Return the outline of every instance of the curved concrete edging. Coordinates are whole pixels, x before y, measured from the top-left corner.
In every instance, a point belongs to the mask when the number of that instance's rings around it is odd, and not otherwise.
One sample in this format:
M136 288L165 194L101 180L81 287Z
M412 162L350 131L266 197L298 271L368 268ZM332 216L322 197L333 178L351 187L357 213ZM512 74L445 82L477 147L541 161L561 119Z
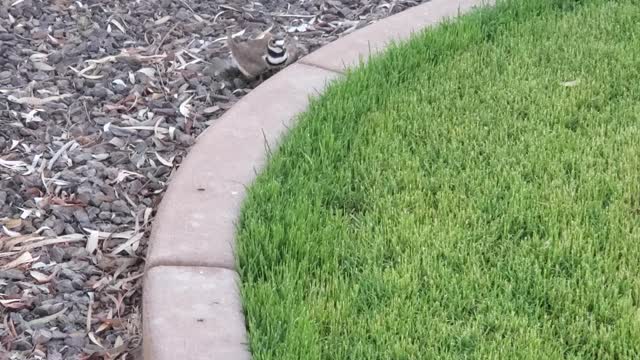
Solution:
M414 7L370 25L325 46L279 72L245 96L200 136L172 180L158 210L150 237L143 293L143 351L145 360L250 359L245 325L234 262L235 223L248 186L266 162L268 148L274 148L285 131L292 126L296 115L306 109L310 96L319 93L332 81L340 77L346 67L356 65L370 54L381 51L390 41L407 39L413 32L436 24L482 5L492 5L496 0L432 0L427 3Z

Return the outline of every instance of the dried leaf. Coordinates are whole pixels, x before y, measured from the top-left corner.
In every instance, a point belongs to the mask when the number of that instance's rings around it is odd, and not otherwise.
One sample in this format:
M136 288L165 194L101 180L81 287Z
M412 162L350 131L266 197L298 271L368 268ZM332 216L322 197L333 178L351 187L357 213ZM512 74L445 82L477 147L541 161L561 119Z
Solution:
M16 160L6 160L0 159L0 166L7 168L13 171L24 171L28 170L28 164L22 161Z
M115 137L108 142L108 143L119 149L123 148L124 147L126 143L123 139Z
M29 306L20 299L0 299L0 305L8 309L19 310L20 310Z
M91 254L97 249L98 245L99 236L97 232L91 232L89 235L86 246L86 249L89 254Z
M25 118L26 123L35 122L40 122L44 120L38 116L35 115L39 112L43 112L45 110L41 109L35 109L33 110L32 110L28 113L24 114L20 114Z
M195 95L193 95L184 101L180 104L179 109L180 113L186 118L188 118L190 114L190 104L189 104L191 100Z
M123 80L119 79L116 79L112 81L112 84L117 85L118 85L125 87L126 85L126 84Z
M148 77L150 78L154 78L155 76L155 71L157 71L153 68L147 67L146 68L142 68L136 71L142 73Z
M10 237L17 237L22 235L21 233L14 231L10 230L5 226L3 225L2 229L5 234Z
M70 140L61 147L54 155L49 162L48 166L47 164L47 170L51 170L55 164L58 158L69 149L72 145L76 144L75 140Z
M50 281L50 276L40 272L36 271L30 271L29 273L37 282L41 284Z
M130 248L131 248L136 244L137 244L144 234L143 232L142 232L135 235L128 240L124 243L115 248L110 254L115 255L119 253L124 250L126 250L129 252Z
M111 326L112 325L108 322L105 322L101 324L96 331L96 333L99 333L104 331L110 328Z
M121 347L124 343L123 339L119 336L118 336L115 341L114 344L114 348L116 348Z
M100 79L104 77L104 75L88 75L84 73L88 71L91 70L92 70L96 67L95 66L91 66L82 70L83 71L78 70L75 68L71 66L69 66L69 68L78 74L78 75L91 80L96 80Z
M81 241L85 239L85 236L81 234L70 234L58 237L44 240L19 247L16 247L16 250L30 250L35 248L62 243L67 243Z
M149 220L151 216L153 209L148 207L147 207L144 212L143 219L143 226L149 223Z
M210 106L212 107L208 107L203 110L203 113L208 114L214 113L220 110L221 108L218 106Z
M2 269L10 269L15 268L28 263L35 261L38 257L34 259L30 253L26 252L24 253L14 260L2 266Z
M48 57L48 55L44 53L35 53L31 55L30 54L29 59L33 62L45 62Z
M93 343L101 348L105 348L104 347L97 339L94 333L92 332L91 331L88 335L88 336Z
M122 33L126 34L126 30L125 29L119 22L114 19L113 18L110 22L114 24Z
M131 176L136 176L142 178L144 178L144 176L140 174L133 172L125 170L121 170L118 174L116 178L113 182L115 183L119 183Z
M159 19L154 22L155 25L161 25L165 23L171 19L172 17L167 15Z
M47 98L26 97L18 98L10 94L7 98L9 101L20 104L25 104L35 106L40 106L46 104L50 102L58 101L68 97L73 96L70 94L62 94L62 95L46 97Z
M107 159L111 156L109 154L105 153L101 154L96 154L92 155L93 158L99 161L102 161Z
M173 162L172 164L173 158L173 157L169 160L164 159L162 156L160 156L158 152L155 152L155 154L158 160L159 161L164 165L168 167L173 167Z

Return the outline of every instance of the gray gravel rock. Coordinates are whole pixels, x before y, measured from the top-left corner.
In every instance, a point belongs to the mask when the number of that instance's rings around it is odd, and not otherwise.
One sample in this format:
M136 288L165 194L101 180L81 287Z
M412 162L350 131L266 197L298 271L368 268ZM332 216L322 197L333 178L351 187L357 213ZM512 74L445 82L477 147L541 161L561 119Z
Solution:
M50 260L56 263L60 263L63 262L64 255L65 253L63 249L59 247L53 247L49 249L49 254Z
M67 293L75 291L75 289L73 285L71 280L65 279L66 280L61 280L57 281L56 286L56 290L59 292L63 293Z
M17 280L24 280L25 276L22 271L21 271L17 269L10 269L8 270L0 271L0 279Z
M102 319L117 312L123 323L95 334L107 349L120 337L134 348L139 346L140 289L149 224L142 224L159 204L173 173L200 134L236 102L275 72L267 74L261 79L245 79L234 66L222 38L228 29L234 32L245 30L241 38L253 37L273 25L273 32L285 33L296 42L299 57L369 23L423 2L408 0L346 0L266 1L259 3L243 0L187 1L86 1L0 1L0 88L9 91L1 96L30 97L62 96L58 100L37 106L4 101L0 113L0 158L24 164L19 169L0 168L0 219L23 219L13 230L27 236L32 235L54 243L28 250L35 260L22 268L0 271L0 294L26 302L20 308L9 312L21 339L10 349L17 359L33 358L40 350L48 360L90 358L85 350L94 346L87 340L86 325L90 291L93 295L94 332ZM97 246L87 251L89 232L132 233L138 225L143 235L134 254L105 255L127 240L100 235ZM62 311L66 312L44 324L30 322ZM189 98L192 116L184 117L179 108ZM0 266L14 259L2 258ZM114 299L122 304L116 311Z
M49 331L44 329L38 329L40 330L36 330L32 336L32 340L33 344L44 344L48 343L51 339L53 334Z
M60 311L64 308L64 303L58 302L56 301L58 300L53 300L41 305L37 307L33 310L33 313L39 317L41 317L51 315Z
M126 202L122 200L115 200L111 205L111 210L112 212L121 213L128 213L129 211L129 207L128 207Z
M66 337L64 341L65 345L72 347L80 348L81 347L85 344L86 340L84 333L80 332L76 333L73 333Z

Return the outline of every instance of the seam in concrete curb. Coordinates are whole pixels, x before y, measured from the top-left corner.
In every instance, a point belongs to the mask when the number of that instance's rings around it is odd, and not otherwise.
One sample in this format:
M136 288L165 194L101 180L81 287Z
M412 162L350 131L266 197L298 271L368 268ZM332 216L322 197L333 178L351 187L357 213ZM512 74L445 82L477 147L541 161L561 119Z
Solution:
M311 95L319 95L330 82L342 77L345 69L358 65L384 49L391 41L406 40L416 32L467 12L479 6L495 4L495 0L432 0L369 25L323 47L279 72L246 95L198 137L197 141L172 179L158 210L150 238L143 288L143 355L146 360L187 359L191 360L228 359L250 359L246 329L239 289L239 277L235 270L234 249L236 223L246 191L266 162L268 153L277 148L280 139L294 124L297 114L306 110Z

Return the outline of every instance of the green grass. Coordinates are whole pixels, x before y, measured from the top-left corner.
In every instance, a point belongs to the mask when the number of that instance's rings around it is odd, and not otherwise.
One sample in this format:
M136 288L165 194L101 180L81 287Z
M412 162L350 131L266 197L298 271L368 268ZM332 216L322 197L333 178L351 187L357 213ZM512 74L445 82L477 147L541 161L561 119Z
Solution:
M640 359L640 24L639 1L511 0L416 36L411 42L394 47L330 88L301 118L250 190L239 224L238 257L251 349L256 360L333 359ZM580 80L574 87L562 86L561 82Z

